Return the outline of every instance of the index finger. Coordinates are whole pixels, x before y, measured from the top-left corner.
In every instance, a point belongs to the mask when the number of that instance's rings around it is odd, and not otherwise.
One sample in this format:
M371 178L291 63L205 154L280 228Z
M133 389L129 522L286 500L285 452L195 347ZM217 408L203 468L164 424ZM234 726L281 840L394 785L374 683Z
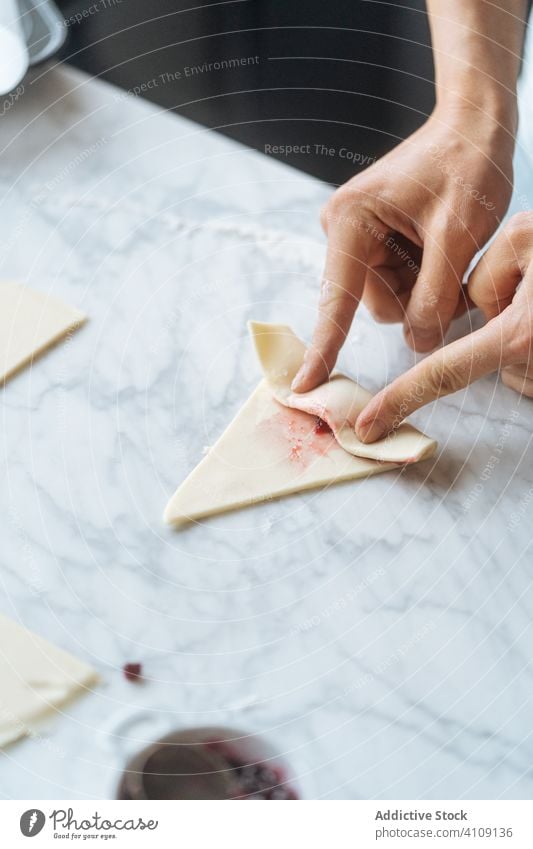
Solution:
M510 363L512 359L506 342L504 322L501 317L490 322L482 328L442 348L428 357L395 380L372 399L360 414L356 423L357 436L364 442L371 442L383 437L398 427L406 416L437 398L456 392L478 379L497 370Z
M292 389L297 392L306 392L328 379L337 359L338 353L345 340L363 293L369 247L369 232L363 224L356 219L339 220L329 222L327 254L319 304L319 314L311 345L307 351L303 365L293 381Z

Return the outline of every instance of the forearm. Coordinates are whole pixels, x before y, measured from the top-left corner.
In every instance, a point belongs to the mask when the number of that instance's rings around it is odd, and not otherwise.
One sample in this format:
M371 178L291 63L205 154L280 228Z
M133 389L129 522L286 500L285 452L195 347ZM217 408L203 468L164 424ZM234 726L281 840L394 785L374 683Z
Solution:
M442 112L459 113L465 110L476 113L482 123L491 122L502 127L513 137L515 133L517 120L516 87L525 28L526 0L427 0L433 46L436 76L437 106Z

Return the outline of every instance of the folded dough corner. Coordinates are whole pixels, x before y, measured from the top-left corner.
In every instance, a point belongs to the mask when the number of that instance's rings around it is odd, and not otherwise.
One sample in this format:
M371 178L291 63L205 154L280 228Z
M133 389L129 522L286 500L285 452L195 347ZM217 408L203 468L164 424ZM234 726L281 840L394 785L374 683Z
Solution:
M307 393L297 394L291 391L291 383L303 361L305 345L288 326L250 322L249 327L263 372L264 378L215 444L173 495L166 508L164 518L167 523L180 524L286 495L343 481L362 478L431 457L436 449L437 443L405 422L393 434L368 446L357 439L354 428L357 416L372 396L354 381L340 373L334 373L328 382ZM320 420L328 425L326 431L316 425Z
M401 424L391 435L371 444L365 444L356 437L355 426L358 415L373 396L353 380L339 373L333 373L329 381L306 393L292 393L291 384L303 361L306 346L288 326L250 322L249 327L265 377L271 388L274 398L283 405L319 417L329 425L342 448L356 456L386 462L403 464L417 462L434 455L437 444L408 423Z

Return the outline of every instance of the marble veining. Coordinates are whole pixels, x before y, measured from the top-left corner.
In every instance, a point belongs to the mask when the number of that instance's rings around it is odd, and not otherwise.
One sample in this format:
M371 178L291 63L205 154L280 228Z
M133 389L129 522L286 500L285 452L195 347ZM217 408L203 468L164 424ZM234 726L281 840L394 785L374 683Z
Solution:
M418 466L236 512L176 532L161 523L166 499L223 429L261 376L245 328L247 319L288 322L305 339L312 330L324 245L317 218L327 187L274 161L71 70L51 66L35 74L23 96L2 119L0 273L61 297L89 314L90 323L9 384L2 393L1 610L98 667L104 685L0 757L0 796L7 798L95 798L113 795L125 757L158 735L185 725L215 723L262 733L289 759L304 796L326 798L532 798L533 645L531 424L533 407L491 377L416 414L416 424L440 442L437 458ZM361 310L339 364L372 390L415 362L397 328L378 326ZM517 205L532 194L530 166L523 146L517 152ZM142 661L146 682L135 686L123 679L120 668L127 661ZM466 318L451 333L467 330Z

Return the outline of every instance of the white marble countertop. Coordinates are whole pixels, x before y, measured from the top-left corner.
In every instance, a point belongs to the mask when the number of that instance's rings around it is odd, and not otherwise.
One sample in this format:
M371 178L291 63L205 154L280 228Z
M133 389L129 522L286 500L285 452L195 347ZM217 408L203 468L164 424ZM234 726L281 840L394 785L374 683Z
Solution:
M178 532L164 526L161 517L167 498L236 411L260 376L244 327L248 318L286 321L307 339L312 328L324 243L316 218L329 188L270 159L69 69L41 69L0 122L0 273L56 295L89 314L88 325L6 386L2 393L1 611L98 667L104 684L44 727L38 738L15 744L0 755L1 798L112 798L126 754L174 727L216 723L261 733L288 758L307 798L532 798L533 614L531 425L533 406L490 378L423 411L414 421L440 442L439 456L423 465L249 509ZM413 362L398 329L374 325L361 311L341 364L373 390ZM120 668L127 661L141 661L147 681L139 686L125 681Z

